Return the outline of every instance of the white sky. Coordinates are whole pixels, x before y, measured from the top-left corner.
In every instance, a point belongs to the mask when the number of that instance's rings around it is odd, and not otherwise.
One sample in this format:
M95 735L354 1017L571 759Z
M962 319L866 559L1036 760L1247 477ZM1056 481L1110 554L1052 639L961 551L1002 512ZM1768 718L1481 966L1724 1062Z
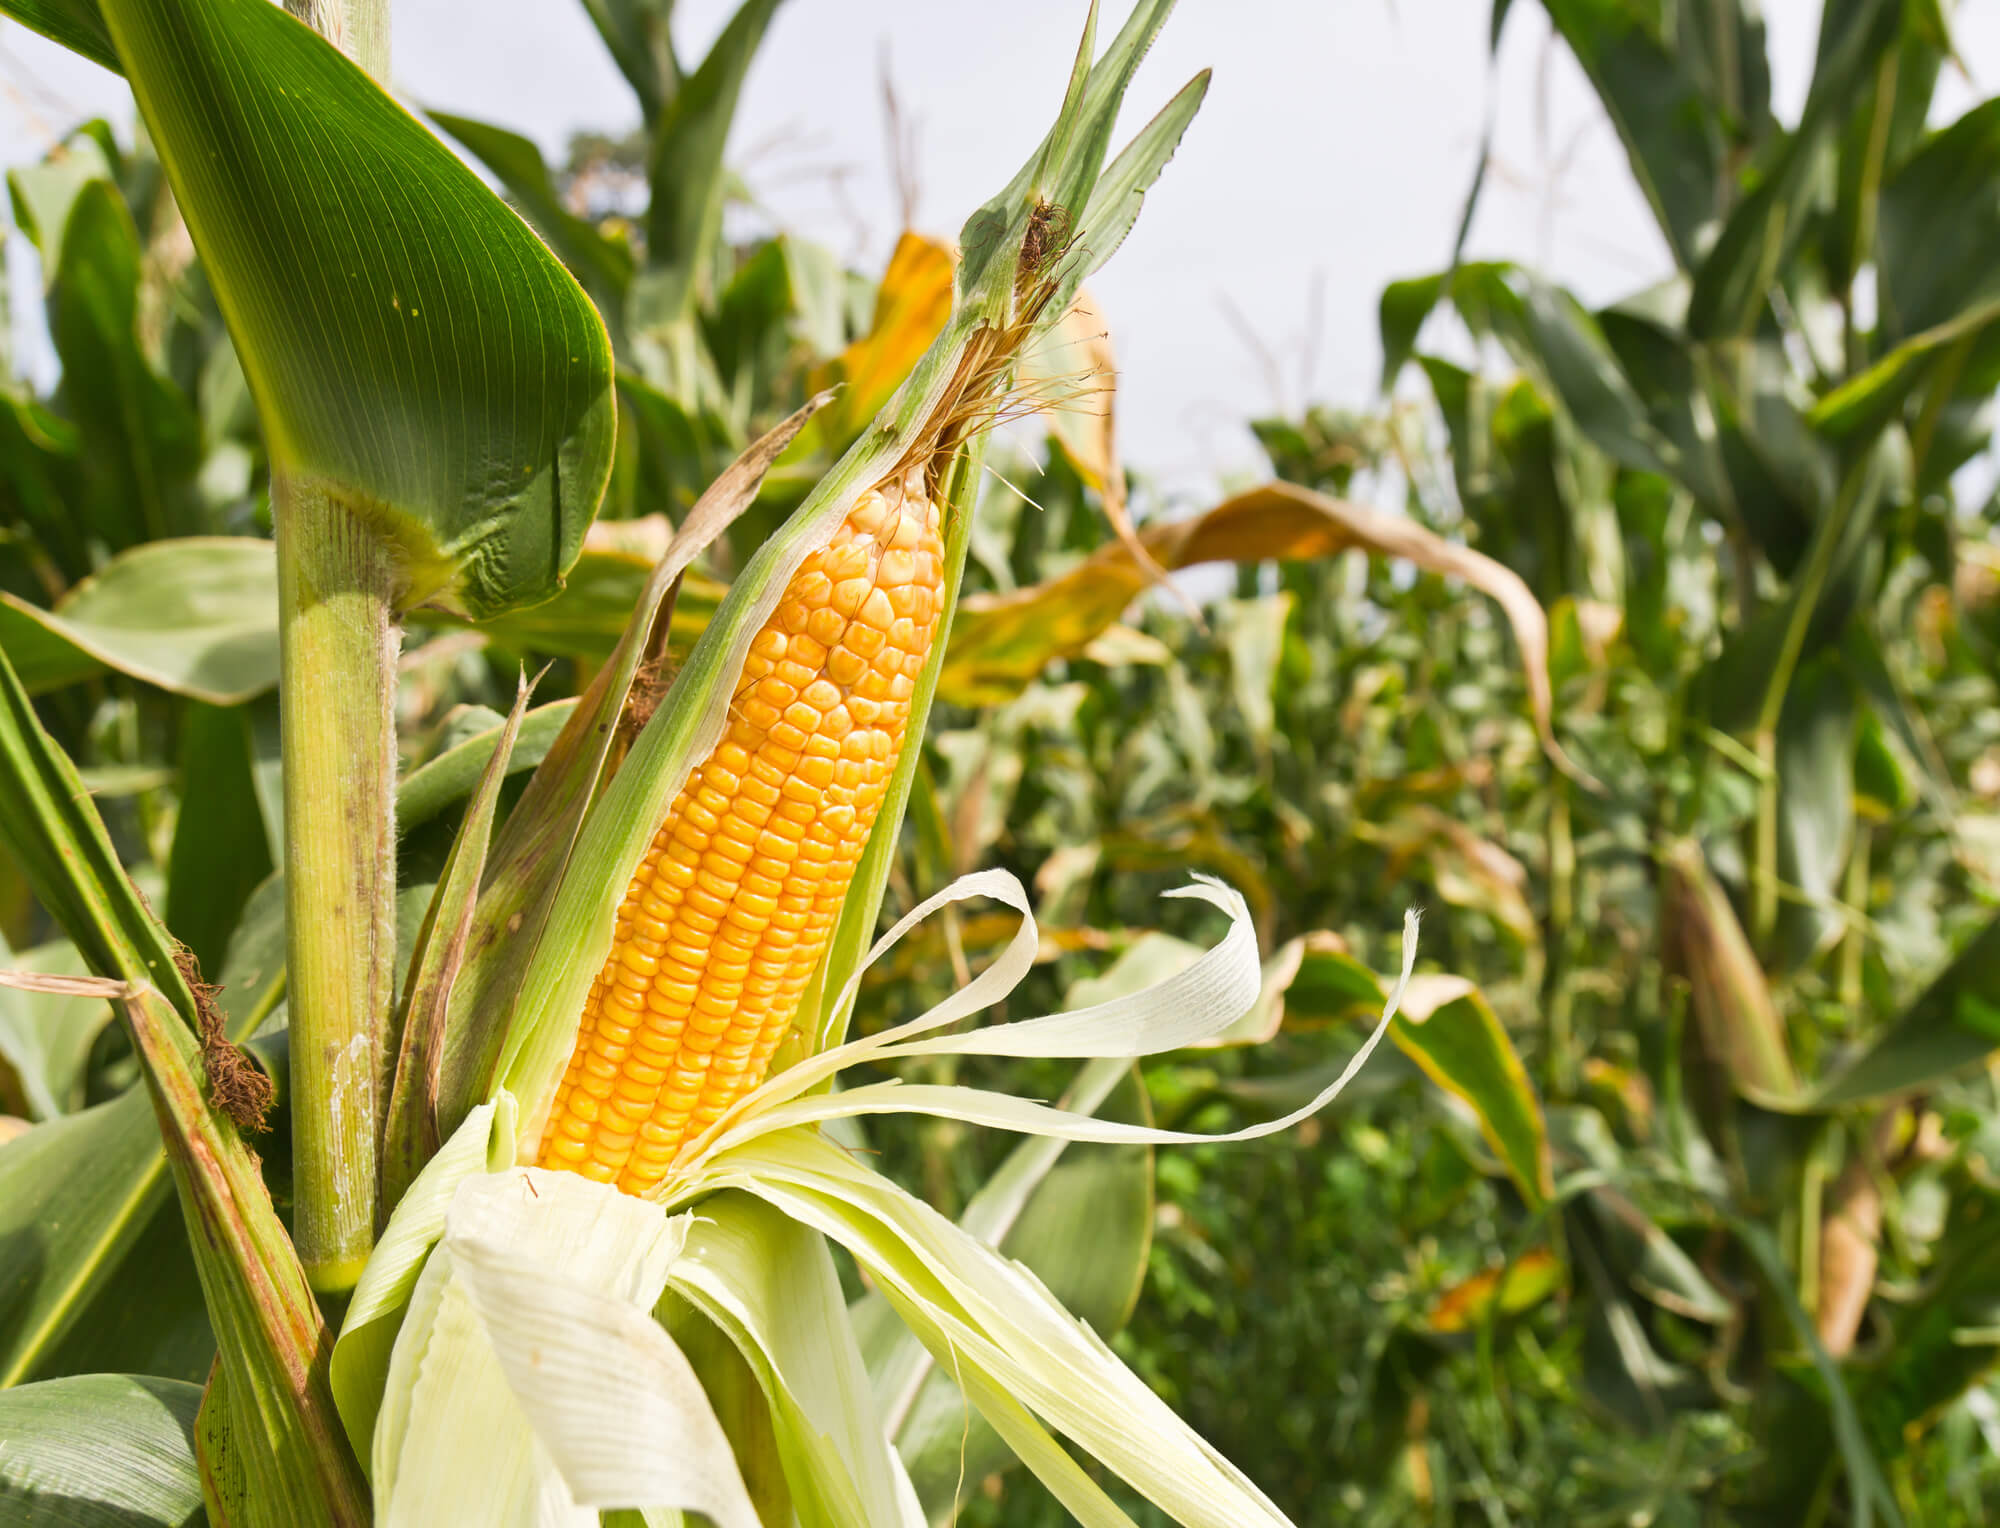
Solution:
M1447 260L1489 106L1496 112L1496 157L1469 244L1472 255L1527 259L1597 303L1664 274L1668 260L1611 128L1536 4L1515 4L1496 66L1487 57L1488 0L1184 0L1135 82L1126 122L1134 129L1201 66L1215 70L1207 100L1127 243L1094 283L1119 351L1124 455L1158 481L1196 495L1261 460L1243 420L1308 400L1365 403L1377 383L1376 299L1386 281L1435 270ZM1083 0L790 0L779 12L745 90L730 156L777 220L872 269L880 266L899 226L879 85L884 49L906 116L915 124L920 230L952 237L966 214L1017 169L1055 109L1081 23ZM558 153L571 129L633 126L638 111L580 7L569 0L395 0L394 80L409 100L506 123ZM0 163L32 162L73 123L98 113L129 123L131 106L121 81L10 23L0 23ZM1766 0L1778 110L1789 121L1804 96L1816 35L1819 0ZM2000 84L2000 5L1961 6L1957 38L1972 78L1947 77L1938 112L1946 120ZM682 0L675 18L684 56L696 58L733 8L726 0ZM1103 36L1130 6L1106 0Z

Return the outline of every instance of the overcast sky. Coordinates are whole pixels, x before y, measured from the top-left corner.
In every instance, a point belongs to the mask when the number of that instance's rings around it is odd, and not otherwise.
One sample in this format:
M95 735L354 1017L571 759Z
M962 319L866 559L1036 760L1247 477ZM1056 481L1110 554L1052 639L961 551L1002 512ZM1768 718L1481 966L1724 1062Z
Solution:
M1535 4L1514 5L1497 62L1487 57L1487 0L1184 0L1135 82L1126 121L1134 129L1202 66L1215 70L1208 98L1129 241L1094 283L1119 351L1124 452L1133 464L1189 495L1258 462L1244 419L1311 400L1365 403L1377 383L1376 297L1386 281L1436 269L1446 260L1489 110L1495 115L1496 161L1469 241L1472 254L1532 260L1591 301L1606 301L1665 273L1668 260L1608 123ZM780 224L826 242L864 268L880 268L900 223L880 87L884 58L914 133L918 228L945 237L1020 165L1058 102L1084 9L1082 0L787 0L745 88L730 155ZM567 0L395 0L394 82L409 101L511 124L557 153L574 128L628 129L638 111L579 6ZM75 121L100 113L129 124L131 103L120 81L11 23L0 23L0 161L30 162ZM1816 36L1819 0L1765 0L1778 109L1790 121L1805 93ZM2000 5L1960 6L1958 38L1971 78L1949 77L1939 95L1946 119L2000 85ZM697 56L734 6L723 0L681 0L675 22L684 56ZM1130 6L1105 0L1105 36Z

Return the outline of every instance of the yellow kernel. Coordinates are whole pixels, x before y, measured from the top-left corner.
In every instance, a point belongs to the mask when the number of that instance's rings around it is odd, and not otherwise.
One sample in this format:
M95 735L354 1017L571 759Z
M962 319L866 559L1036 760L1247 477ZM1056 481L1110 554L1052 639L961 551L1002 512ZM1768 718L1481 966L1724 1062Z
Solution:
M781 709L791 704L798 693L797 688L774 675L758 681L751 693L759 700Z
M879 586L871 589L857 611L856 618L857 623L879 631L889 631L896 616L891 594Z
M835 585L831 595L831 607L844 617L853 618L859 612L871 593L875 592L872 583L865 577L850 577Z
M866 574L870 559L867 549L851 544L846 546L829 548L825 556L824 566L827 577L834 581L836 596L840 582L852 580Z
M916 558L913 551L898 547L893 547L881 556L877 577L878 585L892 588L914 583L917 575Z
M825 673L836 683L843 686L851 685L867 668L866 660L844 646L830 652L825 664Z

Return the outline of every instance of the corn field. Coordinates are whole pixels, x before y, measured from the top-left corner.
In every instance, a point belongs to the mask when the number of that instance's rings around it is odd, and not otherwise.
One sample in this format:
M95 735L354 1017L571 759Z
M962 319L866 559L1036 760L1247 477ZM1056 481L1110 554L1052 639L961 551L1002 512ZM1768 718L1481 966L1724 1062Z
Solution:
M1958 111L1954 0L1826 0L1802 105L1781 113L1756 0L1496 0L1458 22L1496 51L1513 11L1537 10L1597 98L1672 274L1596 306L1529 261L1473 258L1466 240L1490 177L1408 193L1461 211L1429 271L1327 301L1374 313L1384 363L1374 396L1240 421L1262 465L1191 505L1120 448L1117 335L1091 284L1109 261L1175 261L1144 216L1209 89L1145 68L1174 0L1076 1L1074 36L1037 38L1037 90L963 111L1020 165L957 229L907 226L872 270L769 217L734 170L732 128L780 0L741 0L705 51L678 45L671 0L580 0L638 125L550 158L531 136L391 94L390 0L0 0L0 14L123 78L138 126L82 121L9 176L16 312L40 307L57 367L47 388L11 353L0 398L0 1528L930 1528L1313 1525L1973 1526L2000 1502L2000 474L2000 100ZM1158 112L1120 112L1136 76Z

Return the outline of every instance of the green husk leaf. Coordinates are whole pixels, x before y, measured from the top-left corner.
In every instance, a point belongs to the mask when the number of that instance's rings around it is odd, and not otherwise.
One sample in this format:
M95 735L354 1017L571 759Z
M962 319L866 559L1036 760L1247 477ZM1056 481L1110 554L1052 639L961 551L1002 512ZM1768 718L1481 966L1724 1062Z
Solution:
M729 1193L706 1199L690 1229L686 1249L669 1273L669 1287L693 1303L728 1335L758 1380L769 1405L785 1477L803 1528L921 1528L924 1518L893 1460L846 1313L833 1263L822 1238L748 1195Z
M724 1435L688 1363L650 1314L689 1230L688 1219L571 1174L518 1170L465 1177L454 1190L441 1238L419 1275L394 1352L372 1447L378 1519L387 1528L446 1520L515 1521L533 1510L574 1515L576 1507L669 1506L703 1510L723 1528L759 1528Z
M1027 1442L1020 1409L1050 1423L1189 1528L1244 1528L1253 1523L1284 1525L1288 1520L1251 1482L1199 1438L1089 1331L1060 1308L1037 1279L816 1135L791 1131L741 1149L722 1178L847 1247L940 1364L949 1368L996 1427ZM1034 1449L1025 1461L1067 1500L1079 1477L1054 1465L1046 1450ZM1117 1522L1099 1506L1088 1521ZM1010 1405L994 1405L996 1393L1013 1398Z
M497 1171L512 1157L512 1099L503 1093L495 1102L475 1108L441 1149L426 1163L399 1202L351 1298L331 1360L330 1383L355 1453L364 1460L372 1459L372 1440L396 1338L429 1252L443 1234L448 1211L461 1181L480 1172Z
M390 1213L421 1169L439 1150L438 1095L451 996L464 961L501 788L532 688L525 674L519 677L515 702L462 820L414 945L397 1024L398 1043L380 1161L383 1213Z

